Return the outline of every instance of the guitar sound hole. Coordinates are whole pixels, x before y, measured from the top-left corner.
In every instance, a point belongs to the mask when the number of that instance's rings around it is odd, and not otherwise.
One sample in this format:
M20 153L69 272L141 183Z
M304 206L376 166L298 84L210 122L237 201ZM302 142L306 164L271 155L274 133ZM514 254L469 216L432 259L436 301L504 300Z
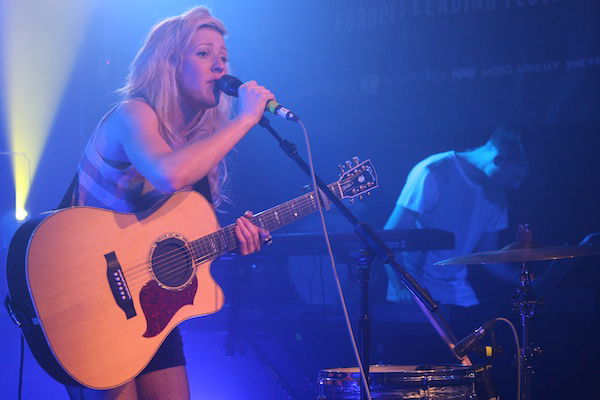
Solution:
M156 278L162 285L175 288L185 284L190 279L194 272L192 255L186 246L184 241L176 238L168 238L157 243L157 245L152 254L152 269Z

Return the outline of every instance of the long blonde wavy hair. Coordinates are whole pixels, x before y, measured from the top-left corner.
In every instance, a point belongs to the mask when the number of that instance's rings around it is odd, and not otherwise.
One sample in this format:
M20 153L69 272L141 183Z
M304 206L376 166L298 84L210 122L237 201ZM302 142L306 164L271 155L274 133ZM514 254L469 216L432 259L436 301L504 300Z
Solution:
M217 106L206 110L202 117L193 122L191 128L184 132L178 132L173 125L173 117L181 97L178 83L178 76L182 66L183 51L189 44L195 32L200 28L208 27L214 29L225 36L227 32L222 21L212 16L207 8L198 6L178 16L168 18L155 25L149 33L133 61L124 87L119 90L124 99L141 98L154 108L160 123L161 134L175 150L194 140L210 136L231 118L231 97L222 95ZM218 206L226 197L223 193L223 188L227 178L227 167L224 159L208 174L214 205Z

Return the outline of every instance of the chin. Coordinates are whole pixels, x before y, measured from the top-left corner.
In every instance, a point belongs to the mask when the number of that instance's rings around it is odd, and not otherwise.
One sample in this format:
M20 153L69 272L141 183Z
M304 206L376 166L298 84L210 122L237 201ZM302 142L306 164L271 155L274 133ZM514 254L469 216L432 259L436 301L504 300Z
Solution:
M208 99L202 98L200 99L194 99L191 105L194 109L199 110L204 110L216 107L218 104L218 100L214 99Z
M201 99L200 98L198 102L202 105L203 108L212 108L216 107L219 103L220 99L220 93L218 93L211 96L207 96L207 98Z

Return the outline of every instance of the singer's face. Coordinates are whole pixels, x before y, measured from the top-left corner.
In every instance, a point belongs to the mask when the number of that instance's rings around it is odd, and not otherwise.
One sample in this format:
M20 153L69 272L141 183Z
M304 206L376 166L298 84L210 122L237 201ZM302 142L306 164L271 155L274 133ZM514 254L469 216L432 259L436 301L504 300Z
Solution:
M219 92L216 86L216 81L226 73L226 66L228 54L225 45L223 35L215 29L207 28L202 28L196 31L189 44L184 50L181 69L178 79L179 86L184 101L189 102L189 106L204 109L216 106L219 100Z

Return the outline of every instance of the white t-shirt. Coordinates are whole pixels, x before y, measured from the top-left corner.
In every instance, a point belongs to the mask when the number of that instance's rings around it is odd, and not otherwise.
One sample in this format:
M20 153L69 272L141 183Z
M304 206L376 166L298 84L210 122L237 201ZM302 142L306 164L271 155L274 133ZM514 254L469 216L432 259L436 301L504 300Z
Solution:
M447 266L437 266L432 264L444 259L466 255L472 253L484 233L498 231L507 228L507 215L505 191L486 189L470 180L464 171L454 151L433 155L418 163L410 172L405 185L396 204L418 213L415 228L439 229L452 232L455 236L455 250L436 250L425 252L402 252L398 260L417 281L428 289L435 300L443 304L451 304L463 306L470 306L480 303L467 279L467 269L465 265ZM393 272L388 291L388 300L397 301L402 297L399 289L404 287Z

